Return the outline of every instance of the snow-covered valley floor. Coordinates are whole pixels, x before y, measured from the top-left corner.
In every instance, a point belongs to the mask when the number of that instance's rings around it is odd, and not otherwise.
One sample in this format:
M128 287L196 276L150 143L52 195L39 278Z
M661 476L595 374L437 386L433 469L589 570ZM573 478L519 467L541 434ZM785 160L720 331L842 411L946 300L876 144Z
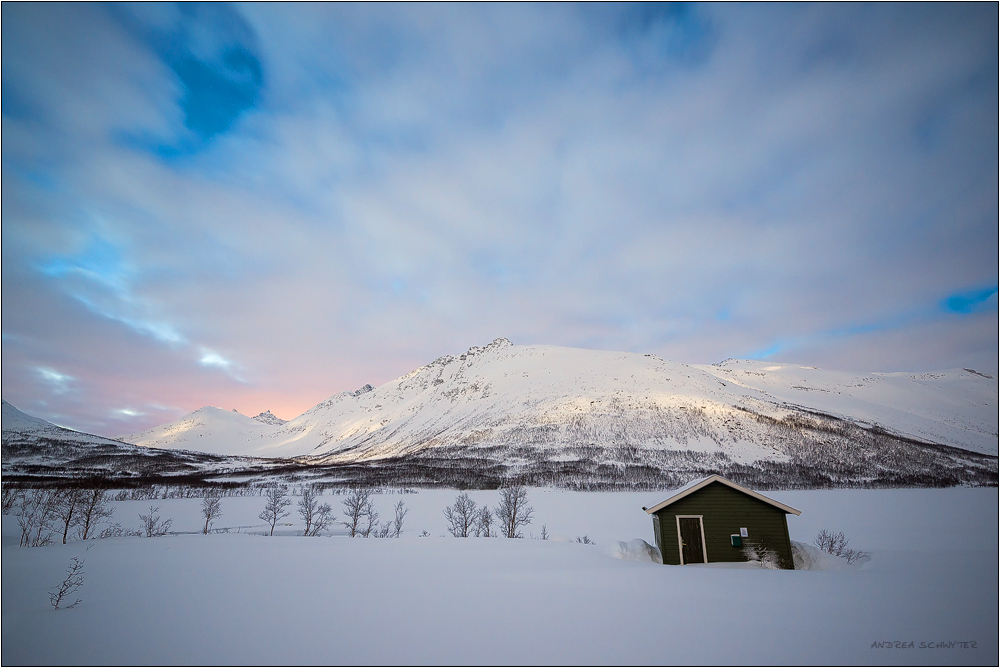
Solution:
M809 543L820 529L846 532L852 547L869 550L872 560L860 566L819 572L707 566L676 567L615 559L612 544L640 537L652 543L652 523L641 508L665 499L668 493L580 493L535 489L528 491L536 518L527 531L537 536L545 523L550 541L446 537L444 511L458 492L420 489L418 494L384 494L375 499L384 520L400 498L409 509L401 539L352 539L342 534L309 538L291 535L300 524L295 510L273 538L244 532L262 531L262 497L225 498L218 527L231 527L227 534L108 539L19 549L16 517L2 517L2 661L4 665L241 664L771 664L865 664L996 665L998 661L998 490L994 489L772 491L766 494L803 512L787 519L792 540ZM85 584L74 596L83 600L75 609L53 611L48 597L74 555L84 561ZM199 499L154 500L177 532L199 531ZM116 521L135 527L151 501L116 502ZM496 505L497 492L471 492L474 501ZM324 497L342 517L339 495ZM569 542L586 533L597 545Z

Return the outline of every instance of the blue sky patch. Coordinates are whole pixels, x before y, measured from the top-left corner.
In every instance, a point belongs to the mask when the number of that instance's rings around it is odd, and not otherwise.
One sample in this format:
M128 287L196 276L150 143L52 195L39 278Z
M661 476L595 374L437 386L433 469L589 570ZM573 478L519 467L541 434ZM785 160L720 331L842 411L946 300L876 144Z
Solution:
M243 111L250 109L256 104L263 81L263 75L260 63L249 51L241 48L227 50L221 65L207 63L190 56L182 58L170 65L185 87L185 93L181 103L187 127L206 140L226 131Z
M998 293L998 286L954 294L942 301L941 306L943 310L953 313L964 314L969 314L990 309L996 309L996 300L992 299L992 305L989 299Z

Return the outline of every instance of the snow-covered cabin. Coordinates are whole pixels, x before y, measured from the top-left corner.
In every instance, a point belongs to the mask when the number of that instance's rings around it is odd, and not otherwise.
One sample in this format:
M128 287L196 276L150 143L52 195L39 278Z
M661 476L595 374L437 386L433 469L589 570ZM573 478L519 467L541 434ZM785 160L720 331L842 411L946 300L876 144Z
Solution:
M753 558L771 559L777 567L794 569L786 517L789 513L799 516L800 511L717 475L688 483L666 500L645 510L653 519L655 541L665 564L680 565L697 563L746 561Z

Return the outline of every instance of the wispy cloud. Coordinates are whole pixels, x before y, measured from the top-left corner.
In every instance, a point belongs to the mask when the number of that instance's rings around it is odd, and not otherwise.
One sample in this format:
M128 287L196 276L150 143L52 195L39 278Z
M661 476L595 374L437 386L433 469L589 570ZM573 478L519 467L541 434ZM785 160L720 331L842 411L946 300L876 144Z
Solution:
M58 395L64 394L72 389L71 386L75 379L71 376L57 371L50 368L40 367L36 369L39 376L51 387L53 392Z

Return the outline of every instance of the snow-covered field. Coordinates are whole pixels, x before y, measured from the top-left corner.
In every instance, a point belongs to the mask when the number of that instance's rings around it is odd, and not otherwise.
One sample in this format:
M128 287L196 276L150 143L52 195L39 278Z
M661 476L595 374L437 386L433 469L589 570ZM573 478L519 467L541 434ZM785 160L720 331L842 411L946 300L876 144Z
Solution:
M528 531L537 536L545 523L552 540L462 539L447 537L442 511L458 494L448 489L378 495L375 503L384 520L400 498L410 510L400 539L351 539L341 534L312 538L292 535L299 523L281 527L274 537L260 536L262 497L225 498L219 527L230 527L228 534L109 539L20 549L15 517L3 516L2 664L743 664L998 664L998 490L954 489L793 491L767 494L803 512L788 518L792 540L809 543L821 528L845 531L853 547L869 550L873 559L862 566L818 571L774 571L757 568L705 566L672 567L613 558L613 543L641 537L652 543L651 521L641 508L665 499L667 493L579 493L533 489L528 494L536 516ZM84 601L75 609L52 611L48 595L74 556L85 560L85 584L75 596ZM178 533L200 530L198 499L153 501ZM118 502L115 520L134 527L151 502ZM496 505L496 492L471 492L474 501ZM325 496L340 516L342 496ZM586 533L597 545L569 542Z

